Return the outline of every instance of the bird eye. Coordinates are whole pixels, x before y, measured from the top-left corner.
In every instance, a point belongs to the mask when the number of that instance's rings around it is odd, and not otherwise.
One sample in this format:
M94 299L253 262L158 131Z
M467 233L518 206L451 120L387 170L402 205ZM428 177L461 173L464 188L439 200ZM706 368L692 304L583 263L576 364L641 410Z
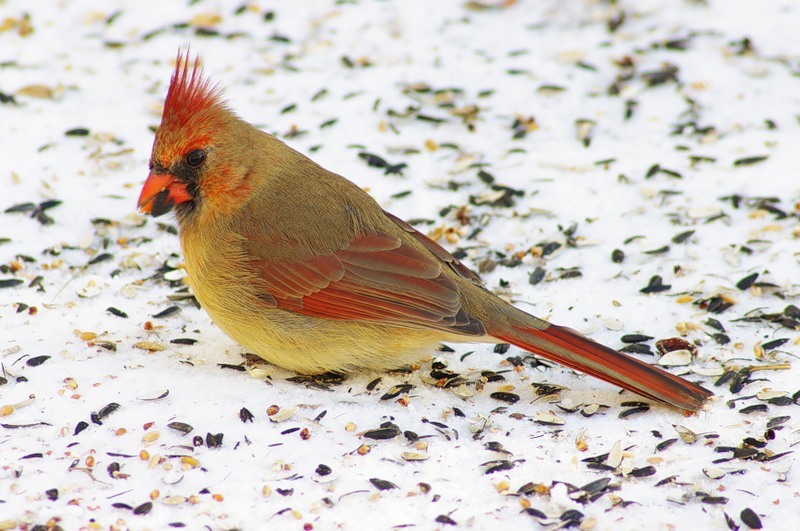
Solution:
M196 149L188 153L185 158L186 162L189 166L195 167L200 166L204 162L206 158L206 154L204 150L200 149Z

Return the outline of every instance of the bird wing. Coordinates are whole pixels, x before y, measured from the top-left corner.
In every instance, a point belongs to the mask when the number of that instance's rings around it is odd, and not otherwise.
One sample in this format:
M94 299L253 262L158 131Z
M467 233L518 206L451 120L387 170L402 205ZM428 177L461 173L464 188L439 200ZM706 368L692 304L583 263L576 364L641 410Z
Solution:
M356 237L343 248L334 252L297 259L270 260L268 250L262 249L250 264L255 274L261 300L268 306L315 317L343 320L362 320L397 326L437 329L458 334L480 336L485 334L485 326L463 308L457 283L443 272L443 259L451 267L457 264L476 279L474 274L438 245L406 224L390 216L394 222L423 244L423 250L399 237L382 232ZM430 251L433 245L437 253Z

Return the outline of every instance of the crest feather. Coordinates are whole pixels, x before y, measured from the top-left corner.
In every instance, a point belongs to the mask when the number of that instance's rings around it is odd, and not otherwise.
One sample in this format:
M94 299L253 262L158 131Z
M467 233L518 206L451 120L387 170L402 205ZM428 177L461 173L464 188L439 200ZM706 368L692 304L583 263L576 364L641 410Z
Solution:
M221 111L226 109L221 99L221 90L204 75L198 56L190 62L188 50L184 55L179 49L176 60L176 66L171 79L163 110L162 125L171 128L178 129L188 124L194 116L216 108Z

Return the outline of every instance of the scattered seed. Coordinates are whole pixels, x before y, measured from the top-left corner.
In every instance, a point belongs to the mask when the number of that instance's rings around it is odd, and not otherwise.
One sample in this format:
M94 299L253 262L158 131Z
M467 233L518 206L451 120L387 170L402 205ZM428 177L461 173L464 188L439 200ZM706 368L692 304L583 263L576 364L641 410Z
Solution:
M653 466L646 466L644 467L636 468L630 471L629 475L633 477L644 477L651 476L656 474L656 468Z
M653 355L654 354L649 345L641 343L634 343L626 346L619 350L620 352L632 354Z
M762 529L763 526L759 517L751 508L746 508L740 512L740 516L741 520L751 529Z
M759 273L754 273L747 276L738 281L736 285L738 289L743 291L749 289L755 282L759 275Z
M677 442L678 438L671 438L673 439L668 439L661 442L656 445L656 451L659 452L665 450Z
M645 342L654 339L654 337L641 334L626 334L619 339L624 343L636 343Z
M389 391L380 397L380 400L389 400L397 397L401 394L407 393L415 387L410 384L401 384L392 387Z
M94 412L90 415L92 422L98 425L102 425L102 420L109 416L121 407L120 404L112 402L102 408L98 412Z
M276 412L268 416L271 421L277 423L285 421L291 418L299 411L300 407L298 406L292 406L288 407L281 408Z
M490 394L490 397L507 403L513 404L517 402L520 398L517 394L508 392L494 392Z
M735 160L733 163L734 166L744 166L759 163L768 159L768 156L752 156L750 157L746 157Z
M193 427L186 423L175 421L168 424L167 425L168 428L175 430L185 435L193 431Z
M486 467L484 470L484 474L489 475L497 472L510 470L514 468L515 464L511 461L507 460L494 460L488 462L482 463L481 466Z
M252 423L254 418L254 416L247 408L243 407L242 407L239 412L239 419L244 423L248 422L248 421Z
M172 305L168 307L160 312L151 316L154 318L163 318L172 315L181 311L180 307Z
M149 401L157 400L165 397L169 395L169 389L164 389L162 390L156 390L146 394L137 397L138 400Z
M122 318L128 318L128 314L125 312L116 308L117 307L109 307L105 310L115 316Z
M457 522L453 520L450 516L442 514L436 517L435 520L438 523L449 525L457 525Z
M748 414L760 412L765 412L769 409L767 404L758 404L754 405L748 406L739 410L740 413L744 414Z
M208 431L205 438L206 448L214 448L221 447L223 442L224 434L222 433L213 434Z
M196 344L198 340L190 338L175 338L170 341L170 343L175 344L188 345L192 345Z
M160 344L152 342L145 341L134 343L134 348L138 348L144 350L152 352L163 351L164 347Z
M529 276L529 284L534 285L538 284L545 278L546 272L542 267L538 266L533 270Z
M618 418L623 419L642 413L646 412L650 410L650 405L643 405L624 410L618 416Z
M133 514L138 515L143 515L147 514L151 511L153 506L152 502L148 501L138 506L133 510Z
M675 429L682 441L687 444L693 444L698 440L698 436L694 432L689 429L679 425L674 425Z
M692 360L692 353L688 350L675 350L666 353L658 359L657 364L664 366L682 366L689 365Z
M88 136L90 133L89 129L82 127L78 127L65 131L65 136Z
M773 350L783 345L789 341L789 338L781 338L769 341L760 346L766 351Z
M671 289L671 285L667 284L663 284L663 280L661 276L655 274L650 280L647 286L639 291L646 294L662 292Z
M376 440L385 440L394 438L402 434L401 430L397 426L391 425L392 426L383 427L376 429L368 430L363 433L364 437Z
M377 478L370 478L370 483L374 486L380 491L395 489L399 488L398 486L390 481Z
M26 365L30 367L35 367L41 365L51 357L47 355L41 355L39 356L32 357L26 360Z
M671 241L676 244L681 244L688 240L695 232L695 230L689 230L680 233L673 237Z
M533 421L540 424L558 426L563 425L567 422L552 412L546 411L537 411L533 417Z

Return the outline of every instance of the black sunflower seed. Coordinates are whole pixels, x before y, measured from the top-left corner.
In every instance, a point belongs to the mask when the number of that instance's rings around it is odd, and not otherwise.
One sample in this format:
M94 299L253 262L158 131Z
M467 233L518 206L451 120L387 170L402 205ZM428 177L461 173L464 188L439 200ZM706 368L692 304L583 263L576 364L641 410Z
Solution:
M662 451L668 448L677 442L678 438L671 438L673 439L668 439L659 443L656 447L656 451Z
M105 310L115 316L122 318L128 318L128 314L123 311L118 309L115 307L109 307Z
M786 406L791 405L795 402L791 397L787 396L783 396L781 397L777 397L767 400L767 403L771 405L782 406Z
M151 511L153 506L152 502L146 502L133 509L133 514L138 515L143 515L147 514Z
M496 353L500 354L504 354L508 351L510 347L510 343L499 343L494 346L493 352Z
M680 233L673 237L671 241L676 244L681 244L688 240L695 232L695 230L689 230Z
M644 477L651 476L656 474L656 468L653 466L647 466L639 468L633 469L629 474L630 476L635 477Z
M377 385L381 382L382 378L378 377L367 384L366 389L367 391L371 391L374 390Z
M591 482L579 488L584 491L590 494L594 494L596 493L603 492L612 480L612 478L602 478Z
M677 480L678 476L674 475L673 475L658 481L654 486L659 487L664 485L673 483Z
M193 427L186 423L175 421L176 422L171 422L166 426L169 428L177 431L185 435L193 431Z
M453 520L450 516L446 515L443 514L436 517L435 520L438 523L450 525L457 525L457 522Z
M531 507L529 507L524 509L524 512L529 515L539 519L546 519L548 518L546 514L539 510Z
M618 351L630 354L655 355L654 354L649 345L641 343L634 343L627 345Z
M84 421L80 421L76 424L73 435L77 435L81 432L85 430L90 425L86 422Z
M384 427L376 429L368 430L363 433L364 437L376 440L385 440L394 438L398 436L402 433L400 429L395 426L391 426L389 427Z
M755 405L748 406L738 410L743 414L749 414L759 412L765 412L769 409L767 404L757 404Z
M751 508L746 508L740 512L740 517L745 524L751 529L762 529L762 525L761 521L759 517Z
M747 276L738 281L736 285L738 289L744 291L750 288L759 276L759 273L754 273Z
M377 478L370 478L370 483L374 486L381 491L400 488L398 486L390 481Z
M534 270L529 276L529 284L534 285L539 284L545 277L546 273L545 269L538 265Z
M671 289L671 285L667 284L663 284L663 280L661 276L657 275L653 275L649 281L647 287L640 289L640 292L645 294L662 292Z
M714 496L706 495L701 498L701 502L703 503L717 505L723 505L728 503L728 498L720 496Z
M766 427L770 429L777 428L785 423L789 420L791 420L791 416L782 416L778 417L774 417L768 421Z
M46 355L41 355L30 358L26 361L26 365L30 367L35 367L41 365L52 356Z
M580 523L583 519L584 515L579 511L575 509L570 509L561 514L559 518L562 522L572 522L576 524Z
M517 394L508 392L494 392L490 394L490 397L507 403L513 404L517 402L520 398Z
M102 424L102 420L110 415L114 412L121 407L119 403L112 402L100 409L99 411L91 413L90 417L93 423L100 425Z
M395 398L400 395L406 393L415 387L410 384L400 384L395 386L394 386L386 393L380 397L380 400L387 400Z
M654 337L642 334L626 334L619 339L624 343L638 343L648 341L654 339Z
M484 470L484 474L489 475L497 472L510 470L514 468L514 462L507 460L495 460L480 465L488 467Z
M789 338L780 338L765 343L760 346L766 351L776 349L784 344L789 341Z
M650 405L641 405L643 406L634 407L623 411L619 413L618 418L622 419L626 418L642 413L646 412L650 410Z
M103 262L109 260L113 258L113 255L109 253L102 253L100 254L95 256L91 259L89 261L86 265L92 265Z
M746 157L735 160L733 163L734 166L742 166L755 164L764 161L768 159L768 156L753 156L749 157Z
M243 407L242 407L239 412L239 417L241 421L241 422L245 423L249 421L249 422L253 423L254 415L247 408Z

